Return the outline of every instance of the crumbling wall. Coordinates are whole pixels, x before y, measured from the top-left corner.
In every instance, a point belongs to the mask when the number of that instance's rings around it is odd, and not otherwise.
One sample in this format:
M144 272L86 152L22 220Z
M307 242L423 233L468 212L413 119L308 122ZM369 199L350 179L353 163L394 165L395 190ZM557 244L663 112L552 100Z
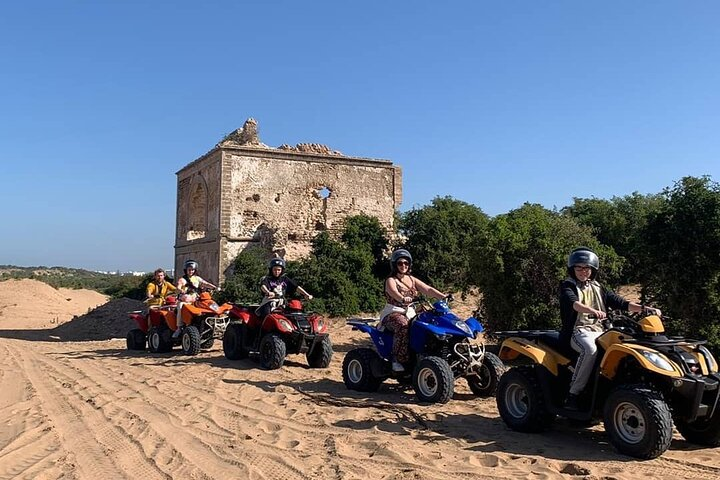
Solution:
M229 264L239 251L253 244L274 250L286 258L293 259L310 254L310 242L321 230L335 234L341 230L346 217L362 213L377 217L387 229L391 229L398 198L399 169L388 162L371 161L360 159L327 159L277 153L272 156L259 156L241 152L226 151L223 161L224 182L223 204L225 208L221 222L227 242L224 248L223 262Z
M341 231L346 217L363 213L377 218L389 231L402 196L400 168L389 161L348 157L321 144L299 144L295 147L284 145L275 150L259 141L256 121L249 119L244 126L228 135L207 154L177 171L178 185L175 269L181 275L183 262L191 257L200 263L201 275L213 282L221 282L238 253L251 245L274 251L288 259L297 259L310 253L312 239L321 231L329 231L333 236Z

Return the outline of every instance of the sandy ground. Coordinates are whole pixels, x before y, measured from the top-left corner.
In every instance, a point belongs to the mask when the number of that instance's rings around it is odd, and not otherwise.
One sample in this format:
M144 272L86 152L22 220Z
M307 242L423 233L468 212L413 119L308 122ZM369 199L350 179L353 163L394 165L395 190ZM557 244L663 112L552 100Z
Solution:
M365 338L336 320L330 331L336 349L330 368L310 370L302 356L292 356L279 371L263 371L252 360L226 361L220 344L194 357L126 351L124 339L112 338L132 326L121 310L134 308L135 303L110 303L88 314L88 309L106 300L93 292L54 290L32 281L0 282L0 479L379 479L582 478L586 479L685 478L720 478L720 449L698 448L683 441L676 432L670 450L656 460L638 461L615 453L601 426L580 430L561 420L552 430L536 436L511 432L498 417L494 399L475 398L461 380L451 401L444 406L418 404L412 392L387 381L375 395L348 391L342 383L341 366L345 352L363 342Z

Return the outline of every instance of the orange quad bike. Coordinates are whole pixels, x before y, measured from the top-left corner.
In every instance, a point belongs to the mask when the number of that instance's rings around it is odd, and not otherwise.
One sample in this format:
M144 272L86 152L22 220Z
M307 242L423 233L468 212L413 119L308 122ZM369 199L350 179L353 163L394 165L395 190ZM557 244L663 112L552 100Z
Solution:
M176 305L168 305L153 309L144 315L138 312L131 313L131 317L135 319L141 332L146 334L148 349L154 353L162 353L171 351L178 344L185 355L197 355L201 349L210 349L213 345L216 338L221 339L229 322L229 317L227 313L233 306L228 303L219 306L212 298L211 294L205 290L194 302L181 303L179 319L177 313ZM128 334L128 348L130 348L130 335L134 335L135 345L139 345L140 335L134 330ZM178 322L180 330L179 335L172 335Z
M287 354L305 354L308 363L311 368L325 368L329 366L333 352L327 324L321 316L312 312L303 312L302 303L298 300L290 300L287 305L276 308L263 319L256 315L257 305L243 306L236 305L230 312L233 319L225 331L223 338L223 348L226 358L233 360L246 358L251 355L257 355L263 369L279 369L283 364Z

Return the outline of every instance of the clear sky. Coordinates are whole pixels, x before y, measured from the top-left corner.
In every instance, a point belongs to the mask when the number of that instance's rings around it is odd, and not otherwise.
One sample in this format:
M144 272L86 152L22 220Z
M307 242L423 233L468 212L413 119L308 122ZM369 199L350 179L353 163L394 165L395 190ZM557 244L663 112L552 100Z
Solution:
M708 175L720 182L720 1L562 1L522 0L428 2L424 1L121 1L5 1L0 12L0 165L2 169L0 264L66 266L92 269L148 270L172 266L175 227L176 171L212 148L225 134L241 126L249 116L258 120L261 141L271 146L304 142L323 143L348 155L389 159L403 167L404 211L446 194L476 205L489 215L504 213L528 202L561 208L577 197L609 198L633 193L658 193L682 177Z

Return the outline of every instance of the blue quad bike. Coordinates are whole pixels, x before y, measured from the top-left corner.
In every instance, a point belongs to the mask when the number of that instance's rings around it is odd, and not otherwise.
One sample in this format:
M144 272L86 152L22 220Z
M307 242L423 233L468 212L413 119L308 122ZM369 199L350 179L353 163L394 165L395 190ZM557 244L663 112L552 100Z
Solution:
M391 367L393 334L382 327L377 319L350 318L347 322L352 328L369 334L376 348L355 348L347 353L343 362L343 379L347 389L365 392L377 391L381 383L388 378L395 378L400 384L412 385L419 401L431 403L446 403L453 397L455 378L465 377L473 394L484 397L495 396L500 378L505 370L503 362L494 354L487 351L478 336L484 329L476 315L463 321L450 311L447 301L442 300L431 304L426 301L416 301L408 307L410 360L404 366L405 372L394 372ZM412 317L414 311L421 312Z

